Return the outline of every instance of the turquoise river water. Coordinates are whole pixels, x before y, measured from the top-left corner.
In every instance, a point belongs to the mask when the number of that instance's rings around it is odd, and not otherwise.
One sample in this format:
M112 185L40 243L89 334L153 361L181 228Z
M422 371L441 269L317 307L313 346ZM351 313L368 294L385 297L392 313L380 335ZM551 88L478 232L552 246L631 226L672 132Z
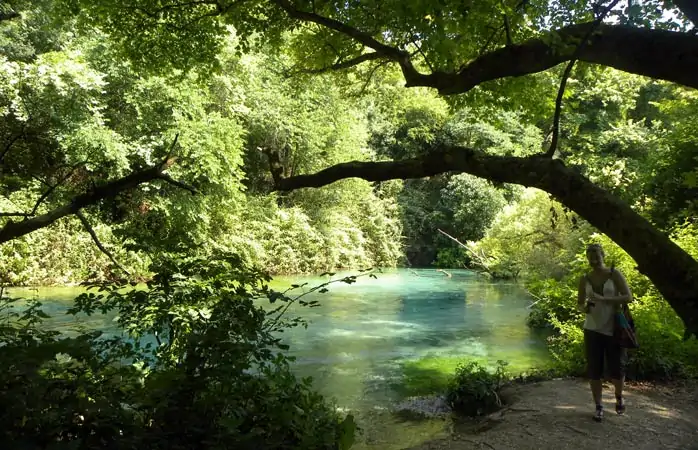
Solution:
M310 323L307 329L299 327L284 333L291 354L297 357L295 369L300 376L313 376L315 388L336 401L338 407L355 412L366 421L375 422L375 416L407 396L427 393L450 375L458 363L474 358L489 365L499 360L508 360L511 370L522 370L543 365L549 360L544 338L528 329L525 322L531 300L523 288L515 283L491 282L470 271L450 270L451 278L442 272L429 269L391 269L377 275L377 279L361 276L355 284L336 283L329 286L329 292L305 297L322 302L318 308L291 307L288 314L302 314ZM10 290L10 295L27 297L36 296L43 302L43 308L51 317L49 325L70 333L79 326L98 328L110 333L119 333L112 316L97 315L79 319L63 314L80 288L18 288ZM402 436L387 443L385 435L365 435L361 444L371 448L405 448L400 446L437 435L442 431L439 424L429 423L409 427L413 435L394 429L405 426L390 418L387 434ZM327 281L328 277L276 277L271 287L281 289L293 283L308 283L308 287ZM334 279L350 273L334 275Z

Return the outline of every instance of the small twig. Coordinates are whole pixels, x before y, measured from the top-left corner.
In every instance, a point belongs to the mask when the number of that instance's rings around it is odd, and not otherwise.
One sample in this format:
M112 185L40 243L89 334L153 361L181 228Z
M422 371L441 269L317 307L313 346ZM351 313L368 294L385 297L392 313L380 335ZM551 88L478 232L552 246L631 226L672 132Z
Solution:
M435 271L444 273L447 277L451 278L452 276L453 275L445 270L441 269L438 269Z
M500 27L494 28L494 30L490 36L482 47L479 52L479 55L482 56L493 41L502 29L501 25Z
M559 139L559 128L563 95L565 91L567 82L576 61L581 52L585 47L589 39L594 31L611 9L617 4L619 0L613 0L609 6L600 14L592 24L580 43L573 52L572 56L563 73L556 100L553 124L552 140L549 148L545 154L546 157L553 157L557 148Z
M540 410L539 409L529 408L522 408L508 407L507 409L508 411L517 412L540 412Z
M302 298L310 294L320 290L331 284L343 282L352 276L342 278L338 279L329 281L313 287L307 291L294 298L289 300L286 305L282 308L278 315L265 327L265 330L273 330L273 327L277 325L282 316L284 316L287 311L292 305L296 303ZM353 276L355 278L372 275L373 271L368 272ZM290 288L283 292L284 295L293 288Z
M416 47L419 53L422 57L432 73L434 72L434 69L432 65L429 61L426 55L423 51L420 45L414 40L412 42Z
M197 194L197 189L189 185L179 181L172 178L168 175L164 174L161 174L157 177L173 185L186 190L190 191L193 195Z
M368 52L347 60L340 60L331 65L314 69L300 69L295 72L288 73L288 76L292 76L296 74L319 74L332 71L337 71L350 68L365 62L384 58L384 56L376 52Z
M486 446L492 449L492 450L496 450L495 447L488 443L484 441L482 441L481 444Z
M78 211L74 214L76 215L92 238L98 248L121 270L125 273L130 276L130 272L123 266L119 263L110 251L106 249L99 239L94 230L82 212L83 211Z
M77 164L73 166L69 173L59 180L56 184L52 185L45 181L38 178L41 183L49 186L49 189L38 199L33 208L30 214L33 216L37 213L39 207L48 197L54 190L70 178L75 171L80 167L86 163L86 161Z
M512 45L513 43L512 39L511 34L508 16L504 13L504 27L506 38L507 45Z
M163 160L160 166L160 170L163 171L167 169L175 161L171 159L171 157L177 142L178 140L179 134L178 132L175 136L175 137L168 150L168 152L166 156Z
M4 158L10 150L11 148L17 140L23 136L22 132L11 139L5 147L3 151L0 155L0 164L4 159Z
M513 44L513 40L511 34L511 28L508 16L507 14L504 14L504 23L498 27L494 28L492 27L488 27L494 30L483 46L479 51L479 55L482 56L494 39L498 36L500 32L504 29L507 45L508 46ZM515 8L514 12L517 13L521 11L525 11L525 8L529 0L522 0Z
M379 68L389 63L391 61L383 61L372 68L368 75L368 76L363 85L362 88L357 96L357 97L361 97L365 92L372 78Z
M527 291L527 293L538 300L534 302L527 307L528 308L530 309L531 308L538 303L542 301L543 301L547 300L540 297L539 297L532 293Z

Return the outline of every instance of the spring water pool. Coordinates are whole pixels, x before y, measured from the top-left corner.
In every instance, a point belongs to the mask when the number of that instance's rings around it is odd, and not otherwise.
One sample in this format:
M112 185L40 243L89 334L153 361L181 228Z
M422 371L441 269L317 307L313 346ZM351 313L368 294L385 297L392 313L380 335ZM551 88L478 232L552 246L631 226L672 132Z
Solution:
M325 294L313 293L303 299L320 301L320 307L312 308L293 305L286 314L303 316L309 323L308 328L298 327L284 332L285 343L290 345L289 353L297 358L293 368L299 376L313 376L315 388L336 402L339 408L353 411L376 429L376 416L406 396L429 394L443 387L459 362L474 358L486 364L495 364L497 360L506 360L513 371L543 366L550 360L543 336L529 329L525 323L531 299L518 283L492 282L470 271L450 270L446 273L430 269L389 269L377 274L377 279L360 276L354 284L332 283ZM50 314L49 325L69 332L82 327L119 333L112 315L95 315L78 319L63 314L81 288L15 288L8 293L13 296L37 297L42 301L44 311ZM295 276L275 278L271 287L280 290L294 284L308 283L304 288L293 291L297 293L326 281L330 277ZM383 436L364 436L362 445L369 447L404 448L388 444ZM409 429L421 437L437 433L440 425L425 423ZM389 423L386 433L395 435L395 427L405 426L384 417ZM357 272L334 274L333 280ZM415 441L400 430L403 439Z

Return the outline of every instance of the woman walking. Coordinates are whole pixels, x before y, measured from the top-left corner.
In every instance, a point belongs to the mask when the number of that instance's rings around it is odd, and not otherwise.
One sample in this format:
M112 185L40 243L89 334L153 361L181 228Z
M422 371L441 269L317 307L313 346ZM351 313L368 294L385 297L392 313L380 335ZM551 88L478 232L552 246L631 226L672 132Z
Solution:
M578 305L581 311L586 313L584 328L584 339L588 373L592 395L596 408L593 418L599 422L603 420L602 387L602 380L605 359L615 390L616 403L615 408L617 414L624 414L625 408L623 399L624 367L627 356L627 350L621 347L614 337L615 314L624 304L632 301L632 296L625 277L617 269L605 267L604 259L605 255L601 244L590 244L586 250L586 256L592 271L580 278L578 292Z

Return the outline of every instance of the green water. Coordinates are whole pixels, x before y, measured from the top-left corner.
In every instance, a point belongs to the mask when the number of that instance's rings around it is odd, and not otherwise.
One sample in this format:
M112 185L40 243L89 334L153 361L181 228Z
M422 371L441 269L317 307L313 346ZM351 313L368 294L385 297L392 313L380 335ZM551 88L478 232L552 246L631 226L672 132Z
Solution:
M364 438L364 446L378 448L401 448L398 443L406 440L412 442L441 433L444 424L426 422L408 427L384 413L391 404L407 396L425 394L441 389L458 363L472 357L491 365L500 359L508 361L513 371L543 366L549 361L543 337L529 330L525 322L531 300L519 284L488 281L469 271L450 271L450 278L434 270L394 269L378 275L378 279L363 277L351 285L340 283L331 285L328 293L307 295L308 300L319 299L322 306L310 309L294 305L287 314L302 314L310 323L307 329L300 327L284 333L286 342L291 345L290 353L297 357L295 369L299 375L313 377L316 389L335 400L340 408L353 411L374 426ZM101 329L109 333L119 333L111 316L99 315L77 319L63 314L80 288L42 288L37 290L13 289L10 295L37 296L44 304L44 310L52 316L48 324L71 334L80 326ZM278 277L271 285L278 290L294 283L308 283L308 287L327 281L328 277ZM400 439L387 438L385 433L395 435L396 428L403 428ZM388 429L377 436L377 428Z

